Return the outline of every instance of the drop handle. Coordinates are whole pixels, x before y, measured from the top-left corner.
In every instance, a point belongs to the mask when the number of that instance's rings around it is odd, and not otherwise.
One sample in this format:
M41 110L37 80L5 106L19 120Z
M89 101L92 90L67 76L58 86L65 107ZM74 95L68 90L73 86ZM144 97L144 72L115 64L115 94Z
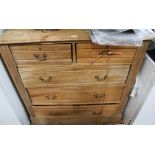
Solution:
M55 95L52 96L48 95L46 96L45 96L48 100L53 99L53 100L57 98L57 96Z
M102 57L107 55L108 56L117 55L121 55L123 53L117 52L112 52L108 49L106 50L100 51L95 59L89 63L91 64L95 63L98 59Z
M121 55L123 53L117 52L112 52L108 50L104 51L102 51L97 54L100 56L107 55L111 56L109 55Z
M39 78L40 81L41 79L42 83L50 83L52 79L52 76L49 76L48 79L44 79L41 75Z
M47 54L34 54L34 56L37 60L42 61L43 61L47 60Z
M105 98L105 94L100 94L96 93L95 95L94 93L94 97L98 99L99 98Z
M95 77L97 80L98 81L102 81L106 80L108 76L106 75L102 77L96 75Z
M106 50L101 51L97 54L100 56L106 55L109 51L108 49Z
M101 111L97 111L99 112L91 112L95 115L99 115L103 112Z

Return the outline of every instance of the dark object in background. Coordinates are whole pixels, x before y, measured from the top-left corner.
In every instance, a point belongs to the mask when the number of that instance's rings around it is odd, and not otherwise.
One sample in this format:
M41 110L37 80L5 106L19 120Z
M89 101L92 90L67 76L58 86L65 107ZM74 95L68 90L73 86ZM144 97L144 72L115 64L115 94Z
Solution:
M153 50L148 50L147 52L148 54L155 63L155 49L151 49Z
M150 56L153 61L155 61L155 41L153 42L151 42L148 48L147 52L149 56Z

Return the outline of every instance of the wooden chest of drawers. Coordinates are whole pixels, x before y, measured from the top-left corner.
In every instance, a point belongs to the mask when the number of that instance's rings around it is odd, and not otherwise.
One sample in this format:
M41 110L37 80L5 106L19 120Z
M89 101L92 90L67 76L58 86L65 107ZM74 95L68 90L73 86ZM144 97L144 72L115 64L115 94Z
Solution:
M32 124L118 124L122 122L123 113L131 90L135 81L135 78L143 61L144 55L150 41L144 41L143 45L139 47L133 46L126 47L116 46L104 46L92 44L89 38L88 30L61 30L44 32L37 30L7 30L0 39L0 50L1 56L15 85L20 96L29 114Z

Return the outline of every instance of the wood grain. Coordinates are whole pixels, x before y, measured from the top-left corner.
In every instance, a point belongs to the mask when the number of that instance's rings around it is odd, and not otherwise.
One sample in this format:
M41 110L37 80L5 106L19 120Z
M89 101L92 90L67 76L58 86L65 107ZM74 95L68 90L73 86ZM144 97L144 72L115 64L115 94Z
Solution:
M38 45L33 44L29 45L11 45L9 46L11 50L17 65L19 66L22 65L32 65L49 64L70 64L72 63L71 52L71 44L60 44L42 45Z
M109 117L114 116L118 114L118 108L119 106L117 105L113 106L115 105L110 106L112 105L101 106L103 105L88 105L90 106L82 105L78 105L78 106L73 105L71 106L33 106L33 109L35 113L36 118L37 117L45 117L49 116L53 117L57 116L60 117L65 116L63 117L72 116L77 116L79 115L83 117L86 116L100 116Z
M15 45L11 45L8 47L12 50L10 51L17 52L22 52L24 53L26 51L39 51L37 52L42 51L48 51L52 52L55 51L59 52L60 51L64 51L69 50L70 52L71 48L71 44L67 44L59 43L60 44L56 43L55 44L53 43L49 44L28 44L24 45L26 44Z
M74 65L72 66L59 66L48 66L34 67L20 68L18 69L21 77L26 88L37 87L43 87L57 85L62 85L67 84L65 85L78 84L86 84L93 85L91 84L101 85L105 85L106 83L111 84L125 84L126 80L129 70L129 65L119 66L113 66L109 67L109 69L105 66L94 66L88 67L90 66L84 66ZM46 81L50 78L48 77L52 77L50 81ZM107 75L107 69L109 70ZM43 79L45 80L41 80L40 77Z
M111 48L114 49L135 49L138 47L134 46L119 46L105 45L100 45L90 42L88 43L85 42L81 43L77 43L77 47L81 49L108 49L109 46L111 50Z
M60 125L62 124L67 125L96 125L117 124L122 124L122 120L121 119L122 115L121 114L111 117L93 117L95 116L91 117L89 116L81 117L79 116L75 117L71 116L73 117L31 117L32 123L32 124L37 125L54 125L52 124Z
M88 30L74 29L63 29L54 31L50 31L44 32L40 30L35 30L31 29L27 30L21 29L23 30L17 29L18 30L12 29L14 30L9 30L4 33L3 34L0 38L0 44L12 44L19 43L38 43L42 42L46 43L51 42L62 41L60 42L67 41L75 41L79 40L90 41L89 35L89 31Z
M107 87L105 90L105 87L93 87L91 86L87 87L81 86L77 86L79 87L62 87L54 88L56 87L50 88L36 88L28 89L29 94L31 98L33 106L34 105L63 105L82 104L91 104L110 103L119 103L120 99L121 99L122 93L124 89L124 86L115 86Z
M94 62L95 64L100 63L107 64L105 63L116 64L132 64L133 60L136 51L135 47L134 49L130 49L124 48L125 49L120 48L116 49L115 48L110 48L108 51L116 54L110 55L106 55L106 54L101 56ZM96 46L90 47L90 44L83 44L86 46L81 46L81 44L77 44L77 62L80 63L90 63L94 61L100 54L102 52L106 52L107 50L108 49L103 46L103 48L97 48Z

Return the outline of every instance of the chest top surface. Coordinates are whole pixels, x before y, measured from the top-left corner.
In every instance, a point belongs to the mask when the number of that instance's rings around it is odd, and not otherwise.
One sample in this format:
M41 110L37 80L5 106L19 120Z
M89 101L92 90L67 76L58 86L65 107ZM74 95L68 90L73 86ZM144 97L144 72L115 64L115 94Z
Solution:
M44 31L35 29L17 29L19 30L14 29L12 30L6 30L2 35L0 38L0 44L5 44L22 43L27 43L44 42L62 41L81 41L79 40L86 41L90 41L89 32L89 30L83 29L84 30L78 29L66 29L52 30L48 30Z

